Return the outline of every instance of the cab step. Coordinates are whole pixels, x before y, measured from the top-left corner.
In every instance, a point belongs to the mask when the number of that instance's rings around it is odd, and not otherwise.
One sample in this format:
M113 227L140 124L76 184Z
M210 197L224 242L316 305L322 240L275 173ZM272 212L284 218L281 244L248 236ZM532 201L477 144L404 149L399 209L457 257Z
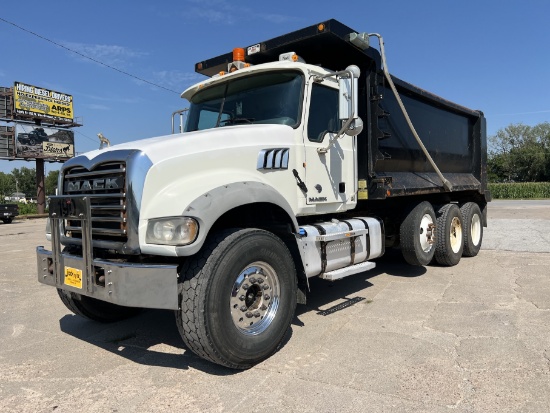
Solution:
M373 262L366 261L361 263L346 267L335 270L321 274L319 277L326 280L333 281L341 279L351 275L370 270L375 268L376 264Z

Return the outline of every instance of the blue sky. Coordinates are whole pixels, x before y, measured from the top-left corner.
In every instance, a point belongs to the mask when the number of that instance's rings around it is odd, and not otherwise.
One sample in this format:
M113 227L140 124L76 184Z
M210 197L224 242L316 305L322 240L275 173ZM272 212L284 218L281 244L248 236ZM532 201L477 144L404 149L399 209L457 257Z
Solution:
M377 32L384 36L389 70L396 76L457 103L486 113L489 135L511 123L521 122L531 125L550 120L550 33L547 20L550 15L550 1L388 0L378 2L362 0L345 2L281 0L270 2L247 0L223 1L219 0L135 1L99 0L80 2L27 0L18 2L2 1L1 17L45 37L141 78L178 92L204 78L193 71L196 62L228 52L234 47L243 47L332 18L336 19L358 31ZM73 95L75 115L83 119L84 126L75 133L76 152L98 149L97 133L102 132L114 144L170 133L170 113L187 105L177 94L157 88L97 64L0 21L0 86L12 86L15 80ZM11 162L0 160L0 171L9 172L16 167L34 167L34 162ZM47 170L58 169L61 164L47 164Z

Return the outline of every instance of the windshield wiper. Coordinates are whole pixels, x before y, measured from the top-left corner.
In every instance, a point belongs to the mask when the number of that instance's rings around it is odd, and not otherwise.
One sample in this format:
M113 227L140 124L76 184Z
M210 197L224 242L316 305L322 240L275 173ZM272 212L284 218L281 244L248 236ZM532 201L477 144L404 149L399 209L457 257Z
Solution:
M223 126L239 124L246 124L244 123L252 124L255 120L255 118L236 118L230 119L232 118L224 120L223 120L219 123L224 125Z

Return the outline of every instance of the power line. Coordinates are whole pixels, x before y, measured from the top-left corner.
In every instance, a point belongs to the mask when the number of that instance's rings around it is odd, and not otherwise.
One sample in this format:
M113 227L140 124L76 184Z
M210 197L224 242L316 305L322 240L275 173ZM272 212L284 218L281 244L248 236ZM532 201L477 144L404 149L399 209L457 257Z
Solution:
M75 133L76 132L81 135L93 142L97 143L99 141L96 139L94 139L90 137L75 129Z
M20 26L12 22L0 17L0 21L2 21L39 38L78 55L99 64L116 71L120 73L138 80L148 84L165 90L179 95L181 93L176 91L154 83L139 77L117 68L86 55L80 52L58 43L34 32Z

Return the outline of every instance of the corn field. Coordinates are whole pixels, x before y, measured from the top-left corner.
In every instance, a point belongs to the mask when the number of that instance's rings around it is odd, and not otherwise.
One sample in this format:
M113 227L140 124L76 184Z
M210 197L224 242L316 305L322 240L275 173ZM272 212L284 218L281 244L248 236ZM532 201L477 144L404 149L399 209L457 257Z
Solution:
M525 183L489 183L489 188L491 192L493 199L535 199L550 198L550 182L529 182Z

